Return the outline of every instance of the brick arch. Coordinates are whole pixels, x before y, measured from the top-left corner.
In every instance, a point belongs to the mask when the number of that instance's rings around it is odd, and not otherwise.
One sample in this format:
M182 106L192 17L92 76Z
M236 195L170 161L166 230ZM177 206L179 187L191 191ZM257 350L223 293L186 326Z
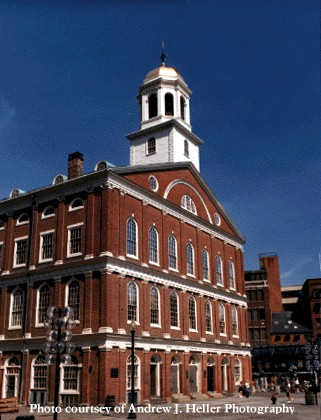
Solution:
M167 198L170 192L176 185L181 184L182 184L190 188L197 196L201 202L204 208L208 218L209 222L213 224L212 219L209 211L204 200L199 192L193 185L186 181L182 179L175 179L168 184L163 195L164 199L168 199Z

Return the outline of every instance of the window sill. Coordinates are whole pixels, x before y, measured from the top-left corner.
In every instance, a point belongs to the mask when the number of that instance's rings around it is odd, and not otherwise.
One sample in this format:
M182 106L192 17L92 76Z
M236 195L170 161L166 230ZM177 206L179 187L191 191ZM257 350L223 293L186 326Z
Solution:
M130 254L126 254L126 257L131 258L137 260L138 260L138 256Z
M220 283L216 283L217 285L218 286L224 288L224 284Z
M239 339L239 335L234 335L233 333L232 337L235 338Z
M40 259L38 263L41 264L52 262L53 262L53 258L49 258L51 259L45 259L41 260Z
M26 263L23 264L15 265L14 264L13 269L18 268L26 267Z
M37 324L39 323L35 324L35 328L44 328L45 325L43 323L41 324L42 323Z
M43 216L42 214L41 219L42 220L50 218L55 217L55 214L49 214L51 215Z
M189 332L198 333L198 330L196 329L189 329Z
M132 324L132 322L135 322L135 326L140 326L140 323L136 321L131 320L127 320L127 324L130 325L128 324Z
M20 326L10 326L9 325L8 330L22 330L22 327Z
M70 212L77 211L85 208L83 207L85 206L80 206L82 207L71 208L70 207L68 211Z
M207 331L206 330L206 334L209 335L214 335L213 332Z
M176 268L169 267L167 268L171 271L178 272L178 269Z
M195 275L194 274L186 273L186 276L190 277L195 278Z
M178 330L176 331L180 330L180 327L172 326L170 326L170 329L174 330Z
M17 221L16 226L20 226L24 225L29 224L29 221L25 221L27 222L22 222L18 223Z
M150 324L150 327L153 328L161 328L161 325L157 324Z
M211 280L209 279L203 279L203 281L207 283L211 283Z
M227 337L227 334L225 333L220 333L220 336Z
M73 254L67 255L67 258L71 258L83 255L83 253L81 252L77 252L79 253L75 253Z
M159 266L159 264L160 263L156 262L149 261L149 264L156 266L160 267Z

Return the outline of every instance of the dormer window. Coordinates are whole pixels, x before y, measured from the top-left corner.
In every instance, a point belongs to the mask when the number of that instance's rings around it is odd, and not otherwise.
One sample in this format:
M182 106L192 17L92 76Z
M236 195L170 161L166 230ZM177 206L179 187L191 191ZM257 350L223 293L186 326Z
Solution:
M29 223L29 217L27 213L24 213L20 215L17 220L17 225L21 225Z
M82 209L84 206L83 200L81 198L77 198L75 199L71 202L69 207L69 211L74 211L80 209Z
M185 100L181 95L180 100L180 112L182 120L185 120Z
M189 144L187 140L184 140L184 156L188 158L189 158Z
M172 116L174 115L174 98L172 94L170 93L166 93L165 96L165 115Z
M154 137L152 137L148 139L147 144L147 153L148 155L155 154L156 152L156 141Z
M157 95L156 93L152 93L148 98L148 102L149 118L150 119L157 116L158 112L158 106Z
M49 217L53 217L55 215L55 211L53 206L48 206L43 210L42 215L42 219L49 218Z
M196 215L197 215L197 212L196 207L194 202L191 198L191 197L187 195L183 195L181 201L181 207Z

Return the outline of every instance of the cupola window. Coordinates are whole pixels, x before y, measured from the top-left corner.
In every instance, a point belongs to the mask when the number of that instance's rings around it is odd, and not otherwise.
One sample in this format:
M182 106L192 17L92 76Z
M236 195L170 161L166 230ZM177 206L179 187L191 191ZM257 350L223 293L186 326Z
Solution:
M157 116L158 112L157 110L158 106L157 99L157 95L156 93L152 93L148 98L149 120L150 119Z
M184 140L184 156L188 158L189 158L189 145L187 140Z
M158 189L158 182L156 178L157 177L151 176L150 175L148 182L150 187L152 191L157 191Z
M180 100L180 111L181 117L184 121L185 119L185 100L181 95Z
M155 154L156 152L156 141L154 137L152 137L148 139L147 144L147 153L148 155Z
M166 93L165 96L165 115L173 116L174 114L174 99L172 94L170 93Z

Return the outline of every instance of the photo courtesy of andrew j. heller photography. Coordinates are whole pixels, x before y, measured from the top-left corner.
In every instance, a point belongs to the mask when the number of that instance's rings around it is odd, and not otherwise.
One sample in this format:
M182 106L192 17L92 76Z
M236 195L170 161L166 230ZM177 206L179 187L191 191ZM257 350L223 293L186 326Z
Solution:
M320 198L320 94L320 6L318 0L108 0L27 0L0 0L0 368L0 420L95 420L107 417L172 420L199 417L205 419L269 419L314 420L320 417L321 347L321 279Z

